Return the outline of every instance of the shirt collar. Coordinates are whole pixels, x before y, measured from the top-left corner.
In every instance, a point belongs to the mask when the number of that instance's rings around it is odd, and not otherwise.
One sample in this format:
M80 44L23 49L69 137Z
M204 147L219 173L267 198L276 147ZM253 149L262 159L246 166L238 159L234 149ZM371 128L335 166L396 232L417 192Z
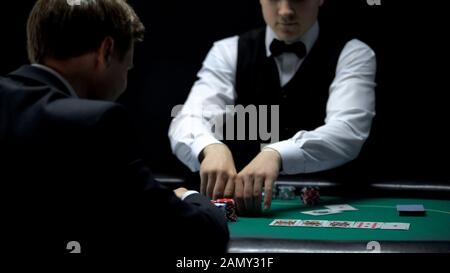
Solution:
M63 76L53 69L47 66L40 64L35 64L37 63L31 65L34 67L36 67L46 71L50 73L59 79L65 86L69 91L71 96L77 97L79 97L78 96L75 91L69 83Z
M301 41L305 44L307 52L307 54L309 53L317 39L319 35L319 26L318 21L316 21L305 34L293 42ZM265 42L267 58L271 56L270 47L271 44L274 39L278 39L278 38L275 32L268 26L266 26L266 37Z

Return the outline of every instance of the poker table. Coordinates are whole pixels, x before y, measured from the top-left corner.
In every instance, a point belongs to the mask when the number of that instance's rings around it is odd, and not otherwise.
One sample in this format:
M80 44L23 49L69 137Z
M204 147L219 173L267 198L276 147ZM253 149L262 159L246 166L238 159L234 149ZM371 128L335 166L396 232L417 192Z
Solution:
M230 240L228 253L358 253L371 252L394 253L450 253L450 181L417 181L403 180L371 182L359 185L313 179L300 179L294 175L278 178L274 185L289 185L300 189L306 186L319 187L321 198L317 205L310 207L303 205L298 195L294 200L273 200L271 208L256 217L243 217L239 216L237 222L229 222ZM326 220L376 222L410 223L409 230L360 229L350 228L301 227L269 226L274 219ZM337 214L317 216L302 214L301 211L320 209L333 204L349 204L358 210L348 211ZM426 210L426 216L400 216L395 206L400 204L422 204ZM170 187L175 188L182 185L191 188L200 181L195 181L190 185L186 185L184 179L179 177L159 175L156 180Z
M304 206L299 197L293 200L273 200L271 208L257 217L239 217L237 222L229 222L231 238L229 246L229 253L297 253L374 252L415 253L450 253L450 200L448 196L449 188L445 185L436 185L430 189L430 185L384 183L371 185L371 190L362 191L358 196L341 194L335 195L328 189L316 206ZM363 229L349 228L269 226L274 219L328 220L349 221L410 223L409 230ZM304 214L300 212L317 209L324 209L331 204L349 204L358 210L354 211L345 211L337 214L314 216ZM396 208L398 204L423 204L426 210L426 216L400 216ZM380 189L389 192L391 194L382 194Z

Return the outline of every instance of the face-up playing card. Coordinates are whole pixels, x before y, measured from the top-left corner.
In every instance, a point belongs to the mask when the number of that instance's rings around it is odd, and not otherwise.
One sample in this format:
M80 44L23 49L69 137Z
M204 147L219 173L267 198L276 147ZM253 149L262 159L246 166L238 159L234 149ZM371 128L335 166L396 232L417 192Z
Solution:
M268 225L273 226L298 226L301 221L302 220L290 219L275 219Z
M324 207L328 207L326 208L334 210L347 211L353 211L357 210L357 209L347 204L337 204L335 205L328 205Z
M381 227L383 223L379 222L356 222L353 226L353 228L370 229L379 229Z
M355 222L351 221L329 221L327 225L327 227L334 228L352 228Z
M383 223L383 226L382 224L381 229L401 230L409 230L410 224L408 223Z
M299 225L299 226L304 227L326 227L328 225L328 221L320 220L303 220Z
M304 211L300 213L316 216L327 215L340 213L342 212L338 210L326 209L322 209L320 210Z

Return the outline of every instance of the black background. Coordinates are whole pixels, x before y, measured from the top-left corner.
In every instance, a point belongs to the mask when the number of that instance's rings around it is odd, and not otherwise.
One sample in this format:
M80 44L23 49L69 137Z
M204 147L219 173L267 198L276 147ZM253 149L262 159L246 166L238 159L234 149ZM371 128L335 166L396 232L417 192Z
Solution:
M395 179L450 182L448 157L450 153L449 112L447 97L449 89L447 84L449 61L447 36L449 21L443 1L381 0L382 6L369 6L365 0L327 0L321 11L321 20L356 34L375 50L378 62L377 113L371 136L360 157L354 171L365 172L372 179ZM187 169L171 154L167 134L172 106L184 103L203 60L214 41L241 33L264 24L258 0L198 0L194 1L176 0L129 0L147 28L146 40L137 46L135 54L135 69L130 72L128 90L120 100L129 109L137 128L142 135L143 152L146 160L156 172L186 173ZM0 74L4 75L27 62L25 25L28 14L35 0L3 1L0 7L0 33L1 41Z

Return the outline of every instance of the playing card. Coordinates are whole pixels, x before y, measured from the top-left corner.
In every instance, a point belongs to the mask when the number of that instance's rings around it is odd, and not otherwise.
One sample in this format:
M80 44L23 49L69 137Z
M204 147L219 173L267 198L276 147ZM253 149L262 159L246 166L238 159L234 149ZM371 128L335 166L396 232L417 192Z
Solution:
M306 227L326 227L328 225L328 221L320 220L305 220L298 224L300 225L297 226Z
M290 219L275 219L268 225L273 226L298 226L301 221L302 220Z
M408 223L383 223L383 226L382 224L381 229L401 230L409 230L410 224Z
M329 221L327 225L327 227L334 228L349 228L353 227L353 226L355 222L353 221Z
M328 207L326 208L334 210L347 211L352 211L357 210L357 209L347 204L337 204L335 205L328 205L324 207Z
M300 213L316 216L327 215L340 213L342 212L338 210L326 209L322 209L320 210L304 211Z
M353 226L353 228L370 229L379 229L381 227L383 223L379 222L356 222Z

